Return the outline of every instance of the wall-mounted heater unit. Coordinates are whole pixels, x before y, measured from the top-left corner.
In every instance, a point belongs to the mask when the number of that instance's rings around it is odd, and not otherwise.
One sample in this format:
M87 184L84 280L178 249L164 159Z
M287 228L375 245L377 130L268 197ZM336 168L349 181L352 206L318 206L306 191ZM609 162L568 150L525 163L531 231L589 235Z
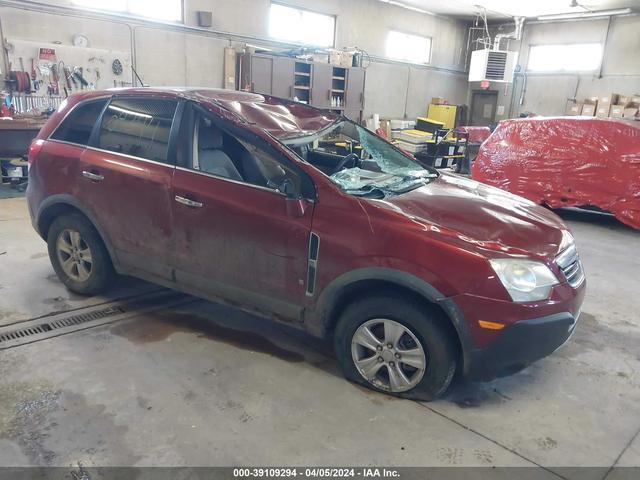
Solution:
M473 82L487 80L494 82L512 82L515 68L517 64L518 52L487 49L482 50L476 50L472 52L469 71L469 81Z

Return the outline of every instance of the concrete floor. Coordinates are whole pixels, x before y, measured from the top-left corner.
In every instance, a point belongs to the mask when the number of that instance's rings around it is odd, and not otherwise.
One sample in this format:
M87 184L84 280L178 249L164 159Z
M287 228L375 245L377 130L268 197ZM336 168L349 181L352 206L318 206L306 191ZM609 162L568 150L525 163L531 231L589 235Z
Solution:
M325 345L302 334L233 309L199 300L174 308L0 352L0 465L53 465L57 466L162 465L180 466L255 465L544 466L551 478L564 466L603 467L562 476L603 478L611 466L640 466L640 316L638 312L640 234L607 217L576 212L562 212L575 235L589 277L589 290L579 325L571 341L552 356L515 375L484 384L456 384L447 397L431 404L396 399L357 387L342 378ZM157 287L125 278L105 297L84 298L67 292L55 277L46 254L46 246L30 227L24 198L0 200L0 326L58 311L67 311L157 289Z

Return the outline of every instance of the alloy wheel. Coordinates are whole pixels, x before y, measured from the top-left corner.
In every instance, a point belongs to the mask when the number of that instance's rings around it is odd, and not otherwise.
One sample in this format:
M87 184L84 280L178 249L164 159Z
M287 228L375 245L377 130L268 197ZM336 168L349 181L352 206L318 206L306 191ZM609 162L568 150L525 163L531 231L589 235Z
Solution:
M88 245L79 232L69 229L65 229L59 233L56 243L56 251L60 265L65 274L73 280L79 282L83 282L87 281L91 274L93 269L93 264L92 253Z
M426 370L427 360L425 352L419 340L409 328L400 323L390 319L372 319L360 325L353 335L351 343L352 359L359 373L370 383L378 388L392 392L402 392L412 389L420 382Z

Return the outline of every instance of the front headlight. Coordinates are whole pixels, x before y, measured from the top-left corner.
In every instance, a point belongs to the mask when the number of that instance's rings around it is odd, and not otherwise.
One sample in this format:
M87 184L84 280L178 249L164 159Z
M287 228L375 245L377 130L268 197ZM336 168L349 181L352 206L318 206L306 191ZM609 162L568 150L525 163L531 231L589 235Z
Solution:
M505 287L514 302L524 302L544 300L549 297L552 286L558 284L558 280L551 270L544 264L537 261L522 259L491 259L490 263L504 287Z

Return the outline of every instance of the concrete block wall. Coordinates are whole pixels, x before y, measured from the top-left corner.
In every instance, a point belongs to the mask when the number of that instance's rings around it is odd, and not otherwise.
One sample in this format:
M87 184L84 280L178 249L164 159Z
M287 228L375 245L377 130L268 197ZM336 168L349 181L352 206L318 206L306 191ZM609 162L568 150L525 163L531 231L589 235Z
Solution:
M92 47L130 51L136 68L145 83L156 86L177 85L223 87L223 48L231 44L239 49L244 42L262 46L276 46L268 37L269 0L184 0L184 26L173 26L83 11L75 8L71 0L50 0L43 2L21 2L0 0L0 19L5 37L48 42L58 41L69 45L74 34L79 33L88 36ZM425 114L431 96L445 96L453 103L465 103L467 96L467 85L464 67L467 27L463 22L419 13L373 0L289 0L289 4L336 16L336 48L358 46L375 58L367 71L365 95L365 115L379 113L382 117L411 118ZM386 34L391 29L432 37L432 62L426 67L384 60ZM213 28L206 30L197 28L197 10L213 11Z

